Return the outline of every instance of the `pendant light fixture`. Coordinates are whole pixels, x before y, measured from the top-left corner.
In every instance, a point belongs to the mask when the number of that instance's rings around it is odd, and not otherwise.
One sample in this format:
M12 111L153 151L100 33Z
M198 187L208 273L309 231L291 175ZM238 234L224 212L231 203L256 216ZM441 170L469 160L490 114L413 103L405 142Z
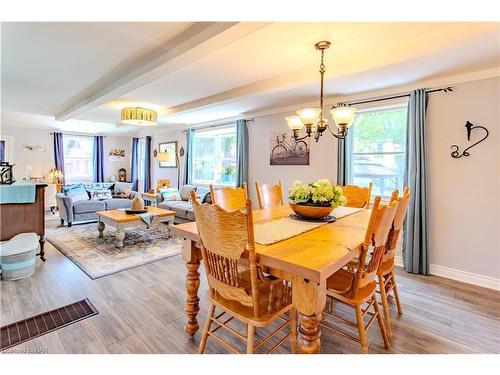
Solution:
M329 48L331 44L329 41L321 41L315 44L315 48L321 52L320 73L321 80L320 83L320 104L319 108L307 108L298 110L294 116L288 116L284 118L292 131L292 135L295 140L304 139L313 136L317 142L323 133L327 128L333 136L339 139L345 139L347 135L348 129L352 124L355 116L356 108L343 103L338 104L332 107L330 111L334 122L338 128L338 132L334 133L329 126L328 120L323 118L324 84L324 74L326 70L324 62L324 51ZM306 136L299 137L300 131L305 127Z
M157 115L156 111L140 107L126 107L121 110L121 122L125 124L131 125L144 126L157 126Z

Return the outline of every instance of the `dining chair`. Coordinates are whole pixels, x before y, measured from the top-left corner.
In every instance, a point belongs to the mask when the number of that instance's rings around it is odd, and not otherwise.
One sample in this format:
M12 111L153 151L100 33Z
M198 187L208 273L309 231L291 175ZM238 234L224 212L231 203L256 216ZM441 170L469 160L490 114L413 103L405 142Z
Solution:
M280 179L276 185L270 185L266 184L260 185L259 182L255 182L256 189L259 207L261 209L270 207L274 207L283 205L283 193L281 181Z
M385 349L391 348L386 332L383 318L375 294L377 283L376 278L380 263L385 251L388 236L399 202L392 202L388 206L380 205L380 195L375 199L358 262L353 268L339 270L327 279L327 296L330 300L330 310L323 313L325 319L320 323L322 327L360 343L364 353L368 352L366 333L373 321L377 318ZM334 314L334 303L339 302L355 308L356 323ZM359 339L332 324L337 321L357 328L359 333ZM374 246L369 262L367 259L370 246ZM370 317L365 326L365 319L366 315ZM369 311L373 306L373 312ZM331 324L327 321L331 318ZM361 306L368 304L365 308Z
M216 332L222 327L246 343L246 353L252 353L260 348L279 332L289 326L291 330L266 353L273 352L290 337L292 353L296 352L296 312L291 300L291 287L288 282L277 278L268 278L257 263L256 256L253 224L252 203L250 199L245 200L245 210L228 211L217 205L200 204L193 191L191 194L196 222L199 234L202 257L209 288L207 293L210 305L199 348L199 354L204 352L208 337L213 338L233 352L241 353L234 345L222 339ZM267 327L279 319L282 320L276 329L258 342L254 343L255 327ZM234 318L246 324L246 335L239 332L228 324ZM215 315L216 308L222 311ZM217 324L213 329L212 323Z
M169 188L171 186L170 179L157 179L157 181L156 192L160 192L160 189L163 187Z
M341 186L343 193L343 195L347 198L347 202L344 206L359 208L369 208L370 204L370 200L372 187L372 183L370 182L367 187L362 187L355 185L351 185Z
M385 325L388 336L392 336L392 331L390 319L390 314L388 306L388 296L391 291L393 292L399 315L403 313L400 301L396 280L394 273L394 257L400 232L403 226L407 211L410 199L409 187L404 187L403 196L398 198L398 192L397 190L392 193L391 202L398 202L398 206L395 215L391 228L389 232L385 252L382 258L380 267L377 273L378 283L384 315Z
M217 188L210 184L210 190L212 199L212 203L217 205L229 211L241 209L245 208L246 201L248 198L247 183L243 181L242 187L238 187L236 188L225 186Z

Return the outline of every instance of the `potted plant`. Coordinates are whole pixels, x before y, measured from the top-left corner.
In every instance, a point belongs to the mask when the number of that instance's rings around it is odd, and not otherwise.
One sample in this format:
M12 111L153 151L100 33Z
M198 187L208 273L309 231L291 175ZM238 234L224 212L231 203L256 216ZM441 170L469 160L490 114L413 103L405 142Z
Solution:
M333 186L330 180L326 179L321 179L312 183L304 184L300 181L294 181L292 186L289 191L290 206L295 213L301 217L315 219L322 218L330 214L334 208L347 202L346 198L342 194L342 188L338 186Z
M228 183L232 181L234 176L236 173L236 167L231 165L224 165L226 166L222 166L222 170L221 172L222 178L222 182L224 183Z

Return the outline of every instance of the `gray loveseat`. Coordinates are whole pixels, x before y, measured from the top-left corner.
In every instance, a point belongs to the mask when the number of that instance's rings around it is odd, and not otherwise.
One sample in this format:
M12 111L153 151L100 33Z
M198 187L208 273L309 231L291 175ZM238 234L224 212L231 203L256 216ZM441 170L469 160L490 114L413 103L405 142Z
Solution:
M195 191L199 199L204 203L211 203L211 197L209 188L205 187L197 187L190 185L184 185L179 193L182 200L164 200L163 196L161 192L157 194L156 199L157 207L173 211L175 212L175 217L174 222L177 224L191 221L195 221L195 219L192 204L189 200L191 191Z
M96 212L131 207L131 201L140 193L132 191L127 192L126 196L115 194L114 183L96 183L84 185L88 189L97 189L102 188L111 190L112 198L99 200L95 199L91 199L83 200L73 201L73 199L63 192L56 194L56 200L58 207L61 220L61 224L67 223L68 227L71 227L72 223L82 221L88 221L97 220Z

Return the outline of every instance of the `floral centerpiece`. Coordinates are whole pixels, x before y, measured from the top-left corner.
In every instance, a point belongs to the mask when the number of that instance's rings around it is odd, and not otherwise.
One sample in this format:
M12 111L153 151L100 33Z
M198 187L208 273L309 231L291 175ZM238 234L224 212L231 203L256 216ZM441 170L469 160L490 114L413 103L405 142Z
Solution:
M342 188L338 186L333 186L330 180L326 179L321 179L312 183L304 184L300 181L294 181L292 186L289 190L290 205L296 214L302 217L309 218L321 218L329 215L334 208L347 202L346 198L342 194Z

